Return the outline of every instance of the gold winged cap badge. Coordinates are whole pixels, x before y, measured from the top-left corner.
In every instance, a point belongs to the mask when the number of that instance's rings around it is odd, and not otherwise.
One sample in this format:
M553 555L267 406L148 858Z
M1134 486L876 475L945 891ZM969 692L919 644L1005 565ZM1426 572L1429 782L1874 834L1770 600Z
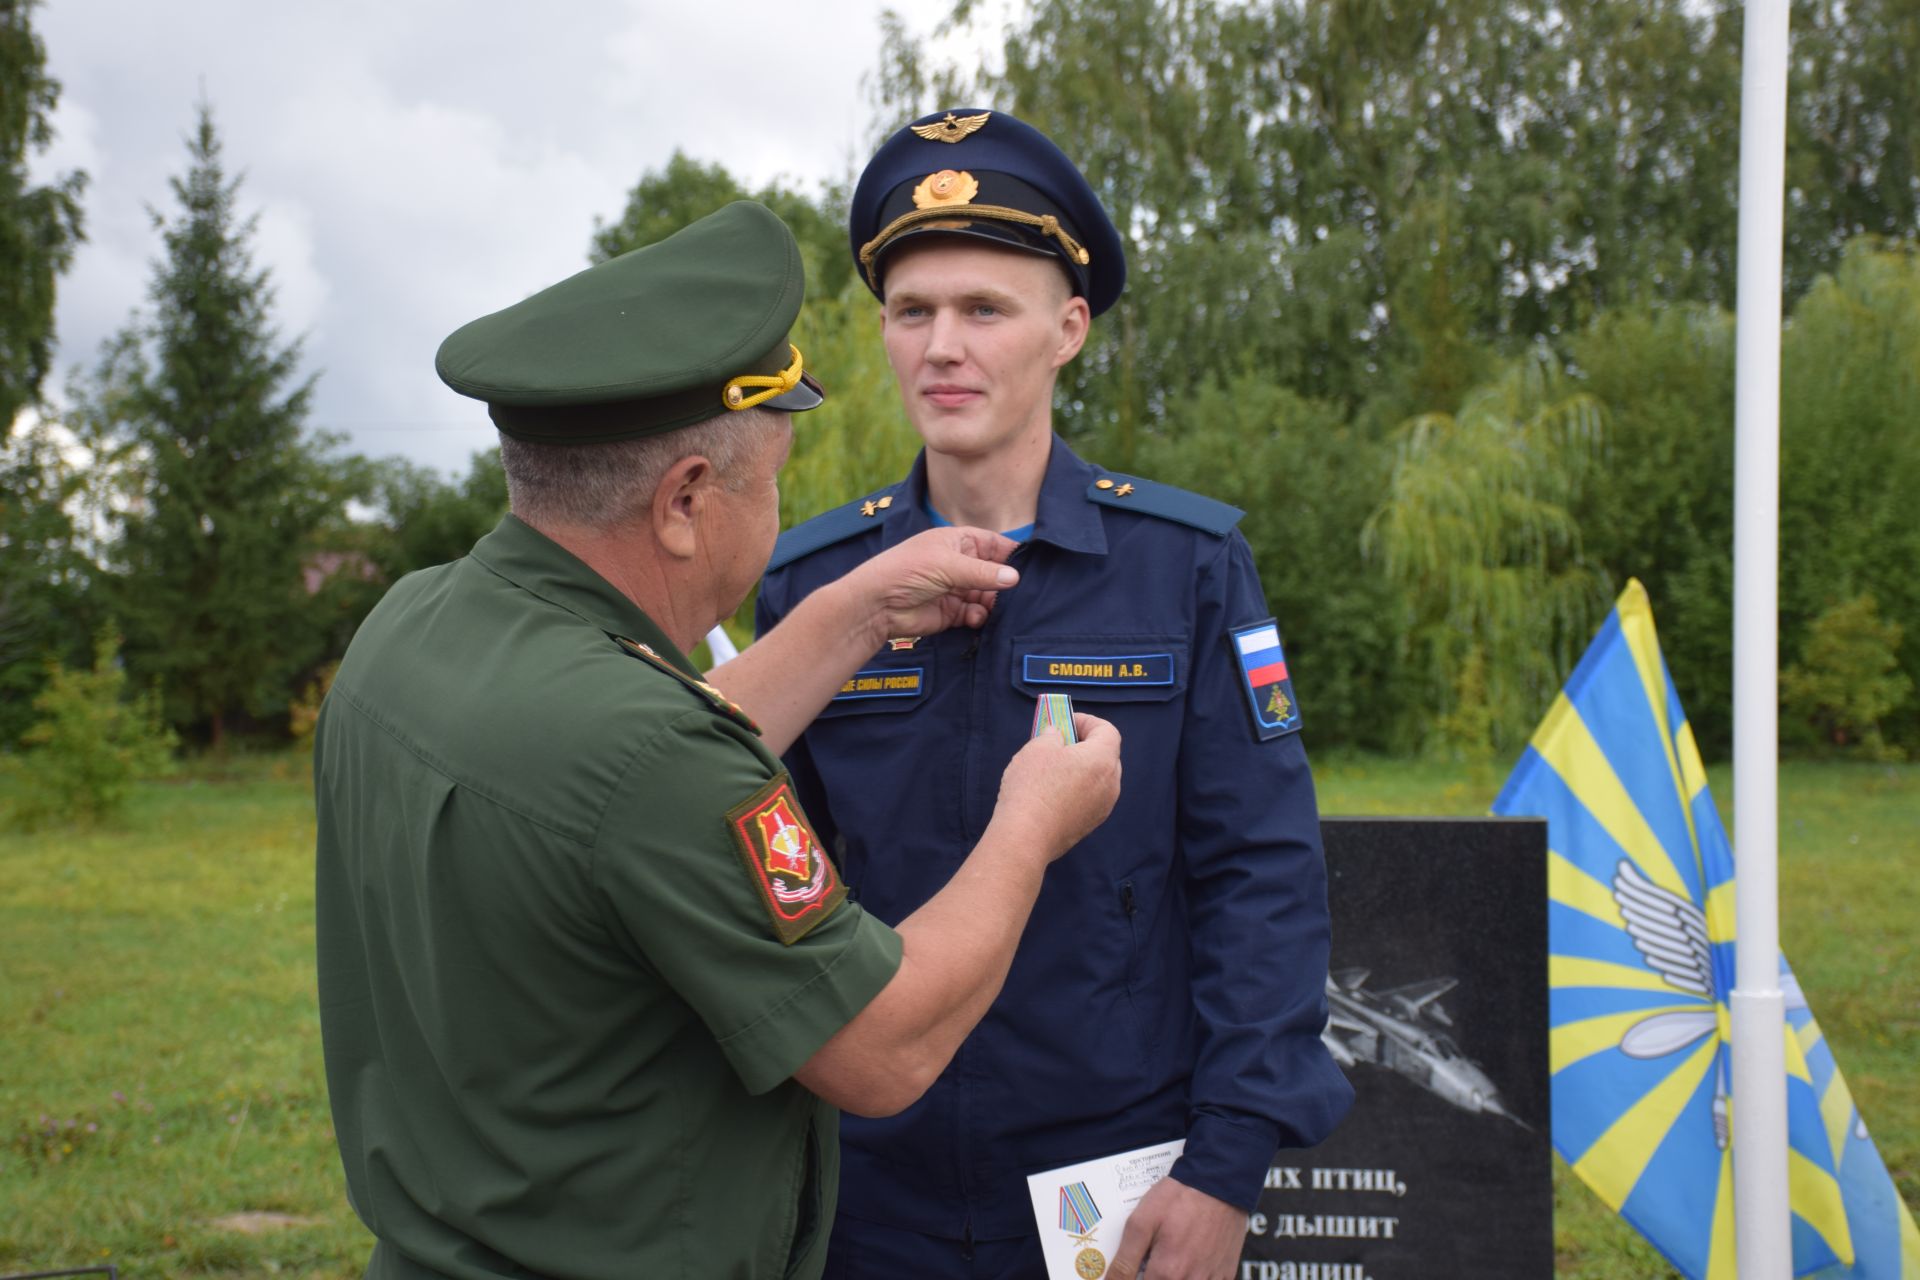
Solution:
M952 112L947 112L943 120L928 125L909 125L910 130L922 139L947 143L957 143L981 129L990 118L991 112L984 112L977 115L956 118Z

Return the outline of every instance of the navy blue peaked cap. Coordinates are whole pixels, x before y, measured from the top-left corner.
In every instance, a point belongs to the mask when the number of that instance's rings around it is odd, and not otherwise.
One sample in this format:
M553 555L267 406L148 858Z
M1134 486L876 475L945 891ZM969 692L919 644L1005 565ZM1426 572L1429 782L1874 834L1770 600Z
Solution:
M931 234L977 238L1060 261L1095 316L1111 307L1125 287L1126 265L1121 238L1086 178L1047 136L1011 115L971 107L932 113L901 128L882 145L861 176L851 199L850 247L868 287L880 297L886 253L913 237Z

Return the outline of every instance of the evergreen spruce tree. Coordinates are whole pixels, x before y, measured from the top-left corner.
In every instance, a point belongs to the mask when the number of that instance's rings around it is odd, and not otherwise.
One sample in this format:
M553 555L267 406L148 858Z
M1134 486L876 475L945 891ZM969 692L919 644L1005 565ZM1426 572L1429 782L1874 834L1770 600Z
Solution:
M218 750L233 714L277 711L292 675L313 655L302 568L314 532L339 502L316 447L303 430L314 379L299 379L300 343L282 343L270 315L273 295L267 270L255 268L249 247L255 224L235 210L239 179L227 177L210 107L203 103L188 144L190 167L172 186L177 208L172 216L152 215L165 245L150 287L152 319L136 323L139 353L130 372L127 426L145 456L146 490L125 522L116 604L127 635L127 659L137 674L159 682L173 723L203 729Z

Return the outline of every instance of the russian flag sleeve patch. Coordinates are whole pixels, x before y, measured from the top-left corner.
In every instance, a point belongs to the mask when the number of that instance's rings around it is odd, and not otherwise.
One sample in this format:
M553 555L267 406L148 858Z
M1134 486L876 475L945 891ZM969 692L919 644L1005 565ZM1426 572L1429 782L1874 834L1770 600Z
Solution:
M1232 629L1229 634L1252 716L1255 736L1263 741L1299 731L1301 722L1275 620L1271 619Z

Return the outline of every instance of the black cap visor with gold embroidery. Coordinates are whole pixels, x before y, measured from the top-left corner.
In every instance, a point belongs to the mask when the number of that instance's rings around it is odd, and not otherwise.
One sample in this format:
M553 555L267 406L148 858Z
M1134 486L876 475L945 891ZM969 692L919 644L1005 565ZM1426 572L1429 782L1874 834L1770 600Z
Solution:
M880 212L881 232L861 250L861 264L871 286L880 291L888 254L927 235L980 239L1002 247L1051 258L1065 270L1077 295L1085 296L1091 289L1085 251L1066 213L1040 191L1013 175L991 171L971 172L947 170L899 184L882 204ZM930 197L943 189L968 198L965 204L944 204Z
M514 305L469 323L447 338L436 357L436 370L454 391L485 401L498 429L516 438L547 443L587 443L650 436L756 406L797 413L820 405L825 394L788 338L804 293L804 272L794 236L774 214L755 203L738 201L657 243L589 268Z

